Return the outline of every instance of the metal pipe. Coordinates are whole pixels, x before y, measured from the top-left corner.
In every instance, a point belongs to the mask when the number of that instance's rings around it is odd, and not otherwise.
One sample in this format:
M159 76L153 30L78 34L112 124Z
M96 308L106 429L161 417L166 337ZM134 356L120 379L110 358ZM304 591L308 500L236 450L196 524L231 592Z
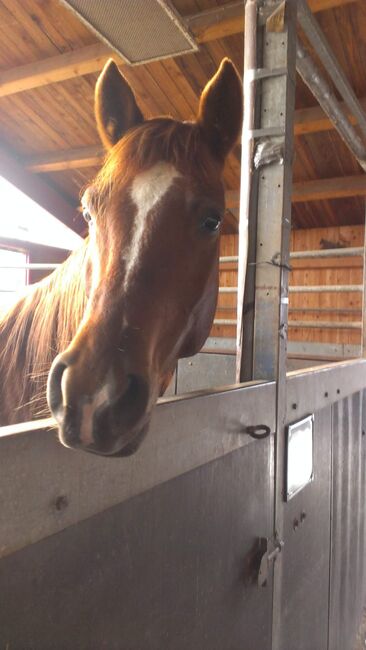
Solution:
M236 326L237 322L237 319L215 319L213 324L216 325L229 325Z
M364 247L347 247L345 248L324 249L304 251L293 251L289 254L291 259L301 259L332 258L352 257L363 256L364 252ZM236 263L238 260L238 256L222 256L220 259L220 263Z
M237 255L235 256L221 256L219 259L220 263L225 263L232 262L237 263L238 261L238 257Z
M334 293L343 292L363 292L363 285L294 285L289 287L289 293L319 293L336 292ZM225 293L229 294L238 292L236 287L219 287L219 293Z
M289 288L289 292L294 293L318 293L337 292L363 292L363 285L357 285L304 285L292 286Z
M359 308L328 308L306 307L289 307L289 311L295 313L303 312L306 313L325 313L341 315L357 314L360 315L362 311L361 307ZM219 310L222 310L221 306Z
M288 322L288 326L292 328L313 328L320 329L324 328L329 329L362 329L362 322L345 322L323 321L300 321L294 320Z
M366 116L346 76L336 60L333 52L327 40L316 19L313 15L307 4L304 0L298 0L298 20L303 30L337 89L357 121L362 132L366 137Z
M238 289L237 287L219 287L219 293L226 293L228 294L233 293L237 293Z
M18 264L8 265L4 264L0 265L0 270L4 269L35 270L53 270L59 267L61 264L37 263L25 263L20 265Z
M366 171L366 147L356 130L349 121L346 113L339 103L333 91L328 83L321 73L318 67L310 55L298 41L297 46L297 69L300 75L315 97L324 111L332 122L348 148L356 158L363 170Z
M311 328L309 329L315 328L320 329L324 328L329 329L362 329L362 322L344 322L322 321L307 321L293 320L288 322L288 326L292 328ZM214 325L229 326L236 326L237 320L235 319L214 319Z
M333 258L352 257L363 256L364 251L364 247L349 247L347 248L325 249L318 250L300 251L294 251L290 253L290 259L305 259L328 258Z

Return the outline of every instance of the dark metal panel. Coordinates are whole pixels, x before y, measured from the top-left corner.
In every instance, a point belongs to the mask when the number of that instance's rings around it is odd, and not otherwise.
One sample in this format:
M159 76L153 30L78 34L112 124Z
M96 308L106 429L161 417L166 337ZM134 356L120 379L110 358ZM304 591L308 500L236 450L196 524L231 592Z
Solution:
M270 650L272 584L260 589L253 581L257 564L253 552L257 536L270 536L272 528L271 504L268 499L270 476L271 439L252 442L239 450L151 490L9 556L0 560L0 647L15 650L218 650Z
M365 592L365 555L366 551L365 524L366 483L365 476L366 453L365 452L366 438L364 434L366 422L366 397L365 392L353 395L333 405L333 482L331 576L329 638L329 650L352 650L354 641L361 618Z
M284 545L282 553L282 589L280 650L327 650L328 644L329 559L330 553L330 501L331 479L331 406L316 413L314 421L314 480L288 502L284 504Z

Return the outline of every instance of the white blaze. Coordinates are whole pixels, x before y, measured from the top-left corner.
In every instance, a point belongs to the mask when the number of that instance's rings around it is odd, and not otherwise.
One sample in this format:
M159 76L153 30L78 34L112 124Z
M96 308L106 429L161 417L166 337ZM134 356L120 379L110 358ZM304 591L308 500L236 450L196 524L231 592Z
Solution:
M159 162L149 169L137 175L134 180L131 187L131 197L137 209L134 221L133 231L129 248L125 281L125 288L128 284L133 270L139 258L141 245L145 239L144 235L148 233L150 229L147 218L152 209L161 201L170 188L176 178L182 176L171 163Z

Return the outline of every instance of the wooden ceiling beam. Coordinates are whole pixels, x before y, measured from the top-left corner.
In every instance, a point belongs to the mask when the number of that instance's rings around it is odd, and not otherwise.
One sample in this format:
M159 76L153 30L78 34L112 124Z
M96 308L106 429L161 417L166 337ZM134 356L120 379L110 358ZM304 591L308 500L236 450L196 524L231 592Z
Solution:
M90 167L99 166L103 160L104 152L101 145L94 145L79 148L53 152L45 154L41 153L33 156L28 159L26 163L26 168L30 171L38 173L69 170Z
M334 130L334 125L319 106L303 109L299 109L295 111L294 130L295 135L304 135L331 130ZM357 121L355 118L350 112L348 108L344 102L340 102L340 106L346 113L351 123L356 125ZM366 97L358 98L361 105L366 111Z
M340 177L300 182L293 183L292 203L308 202L334 199L349 198L357 196L366 196L366 174L355 175L357 176ZM226 207L230 210L238 207L239 203L239 192L235 190L226 191Z
M308 181L302 182L295 182L293 185L292 199L293 203L312 201L347 198L358 196L366 196L366 174L360 174L360 175Z
M6 96L83 75L100 71L107 59L111 56L115 57L116 62L123 66L123 60L116 55L108 46L102 43L97 43L73 51L47 58L37 62L23 65L0 73L0 97ZM242 33L244 22L242 1L236 0L228 5L185 17L186 24L199 44L204 43L238 33ZM352 3L359 0L309 0L309 6L315 12Z
M35 155L29 158L26 163L27 170L40 173L98 166L101 162L103 158L103 149L99 144L79 148L48 153L43 153ZM324 112L320 107L314 107L310 108L295 110L294 129L295 135L305 135L330 130L334 130L334 125L328 118ZM345 104L341 104L347 113L351 123L356 125L356 120L349 112ZM366 111L366 97L359 100Z

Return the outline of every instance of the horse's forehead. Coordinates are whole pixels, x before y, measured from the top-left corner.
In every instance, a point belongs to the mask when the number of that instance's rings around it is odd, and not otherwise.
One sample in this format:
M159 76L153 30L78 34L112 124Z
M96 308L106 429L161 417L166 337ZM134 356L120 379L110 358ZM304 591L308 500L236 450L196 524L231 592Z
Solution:
M137 206L139 213L143 212L147 214L163 197L177 178L181 177L181 173L177 170L173 164L166 162L158 162L150 168L137 174L132 183L130 192L133 202Z

